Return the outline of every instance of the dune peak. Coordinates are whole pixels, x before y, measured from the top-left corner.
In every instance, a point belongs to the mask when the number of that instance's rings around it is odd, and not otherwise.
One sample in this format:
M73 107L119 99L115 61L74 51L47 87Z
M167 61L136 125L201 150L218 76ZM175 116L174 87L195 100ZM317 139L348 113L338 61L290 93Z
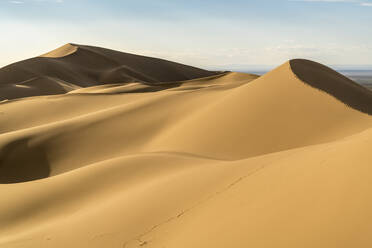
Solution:
M68 43L56 49L44 54L38 57L56 58L58 58L65 57L74 53L78 50L78 46L75 45L71 43Z
M144 86L167 82L177 82L216 75L223 73L216 71L210 71L162 59L127 53L99 47L68 43L54 50L37 57L31 58L8 65L0 70L0 100L11 99L16 99L33 96L62 94L72 89L110 84L137 82L142 82ZM20 84L30 83L32 78L32 87L19 87ZM178 85L178 82L167 86L172 87ZM69 85L66 89L65 85Z
M345 76L326 66L310 60L302 59L293 59L288 62L292 71L299 80L313 87L323 91L336 98L348 106L361 112L372 115L372 92L366 88L358 84Z

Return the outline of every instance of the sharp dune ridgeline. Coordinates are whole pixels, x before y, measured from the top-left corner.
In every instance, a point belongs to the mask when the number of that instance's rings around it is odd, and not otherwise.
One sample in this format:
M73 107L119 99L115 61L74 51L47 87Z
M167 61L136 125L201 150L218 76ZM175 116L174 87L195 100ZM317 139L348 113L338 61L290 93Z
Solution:
M164 60L124 53L97 47L68 44L39 57L15 63L0 69L0 156L0 194L3 200L0 206L0 247L9 248L71 247L92 248L106 247L129 248L138 247L217 248L236 247L275 248L365 248L372 247L372 190L370 186L372 179L372 92L327 67L311 61L299 59L291 60L262 76L235 72L213 72Z

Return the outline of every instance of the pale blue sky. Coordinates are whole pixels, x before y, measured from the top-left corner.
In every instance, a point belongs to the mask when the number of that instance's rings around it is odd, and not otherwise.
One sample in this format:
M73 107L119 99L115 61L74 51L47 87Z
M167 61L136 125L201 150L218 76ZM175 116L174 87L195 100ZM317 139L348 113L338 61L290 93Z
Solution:
M330 65L342 64L351 65L372 65L372 0L229 0L189 0L185 1L175 0L6 0L0 0L0 66L44 53L68 42L100 46L123 51L159 57L207 68L222 67L233 64L245 66L258 65L278 65L292 58L306 58Z

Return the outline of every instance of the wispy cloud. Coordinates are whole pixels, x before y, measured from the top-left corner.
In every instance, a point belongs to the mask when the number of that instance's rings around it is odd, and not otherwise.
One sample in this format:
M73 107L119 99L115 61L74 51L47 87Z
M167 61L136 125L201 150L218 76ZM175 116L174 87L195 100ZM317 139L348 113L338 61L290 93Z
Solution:
M294 2L310 2L327 3L350 3L355 4L361 6L368 7L372 7L372 2L366 2L355 0L289 0L287 1Z
M63 0L30 0L33 2L43 2L48 3L46 2L53 3L62 3L65 1Z
M10 3L15 4L22 4L25 2L21 1L17 1L13 0L15 1L9 1Z
M10 0L9 3L16 4L23 4L28 2L29 3L41 3L43 2L48 3L46 2L53 3L64 3L64 0L27 0L23 1L19 0Z
M288 0L291 2L316 2L333 3L355 3L359 1L351 0Z

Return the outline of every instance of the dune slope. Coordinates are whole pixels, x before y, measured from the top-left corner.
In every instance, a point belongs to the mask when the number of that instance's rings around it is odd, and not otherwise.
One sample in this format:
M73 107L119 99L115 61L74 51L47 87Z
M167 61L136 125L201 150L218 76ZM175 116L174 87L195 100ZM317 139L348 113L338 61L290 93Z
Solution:
M180 81L209 76L218 74L217 72L213 72L160 59L125 53L103 48L73 44L67 44L55 50L43 55L9 65L0 69L0 100L17 98L29 96L61 94L73 90L67 87L61 87L61 82L67 82L77 88L106 84L119 83L140 82L146 84L154 84L162 82Z
M297 77L304 82L314 87L324 91L332 95L351 107L368 114L372 116L372 107L371 103L372 99L372 91L368 91L362 86L354 82L341 74L336 72L330 68L312 61L300 59L290 60L290 66Z
M368 91L326 67L310 61L293 60L260 77L246 73L196 74L188 67L177 67L178 75L204 76L190 80L169 78L171 82L162 82L163 72L153 72L139 62L131 67L157 79L153 82L114 82L82 88L74 88L76 82L58 81L70 93L57 95L29 97L0 103L0 193L7 201L0 205L0 247L13 248L18 247L119 247L248 247L277 248L318 247L322 248L371 247L372 218L370 190L372 155L369 151L372 144L372 116L368 113L372 102ZM109 52L95 48L68 45L43 56L47 58L72 59L76 52ZM17 89L13 94L23 96L24 92ZM90 73L80 73L82 77L91 77ZM55 72L51 68L48 77Z

